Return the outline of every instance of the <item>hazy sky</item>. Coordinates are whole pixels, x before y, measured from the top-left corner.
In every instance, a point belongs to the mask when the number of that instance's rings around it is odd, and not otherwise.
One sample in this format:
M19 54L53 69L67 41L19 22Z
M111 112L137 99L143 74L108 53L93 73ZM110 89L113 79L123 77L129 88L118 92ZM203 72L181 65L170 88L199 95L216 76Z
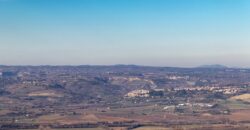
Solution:
M235 66L250 67L250 0L0 0L0 64L15 65L59 65L68 64L72 65L87 64L107 65L114 64L131 64L161 66L195 66L205 64L222 64L230 66Z

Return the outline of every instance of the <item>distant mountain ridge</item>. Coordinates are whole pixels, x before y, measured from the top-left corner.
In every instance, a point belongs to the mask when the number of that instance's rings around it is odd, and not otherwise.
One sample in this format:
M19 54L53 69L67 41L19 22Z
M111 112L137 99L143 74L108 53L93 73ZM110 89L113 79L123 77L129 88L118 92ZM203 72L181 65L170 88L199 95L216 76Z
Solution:
M218 64L215 64L211 65L203 65L196 68L216 68L214 69L219 68L217 69L229 68L227 66Z

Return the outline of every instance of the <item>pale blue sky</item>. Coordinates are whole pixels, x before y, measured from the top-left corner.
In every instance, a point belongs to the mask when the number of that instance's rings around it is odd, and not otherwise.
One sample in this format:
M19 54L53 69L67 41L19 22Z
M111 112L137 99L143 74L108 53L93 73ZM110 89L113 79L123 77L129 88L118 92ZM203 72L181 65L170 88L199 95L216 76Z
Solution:
M222 64L230 66L235 66L250 67L250 0L0 0L0 64L15 65L74 65L87 64L100 65L123 64L130 64L160 66L183 66L187 67L196 66L204 64Z

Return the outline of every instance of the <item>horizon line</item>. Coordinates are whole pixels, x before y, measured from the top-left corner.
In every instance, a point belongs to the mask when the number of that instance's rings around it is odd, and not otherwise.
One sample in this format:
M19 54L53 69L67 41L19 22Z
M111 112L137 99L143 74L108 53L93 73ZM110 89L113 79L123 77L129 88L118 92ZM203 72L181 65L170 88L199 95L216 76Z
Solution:
M62 67L67 66L71 67L88 66L95 66L99 67L103 66L107 67L112 66L129 66L146 67L151 67L168 68L220 68L218 67L212 67L215 66L221 66L221 67L222 68L235 69L250 69L250 67L249 67L229 66L221 64L206 64L194 66L168 66L152 65L148 65L132 64L36 64L38 65L32 64L34 65L30 64L0 64L0 67L4 66L7 67L23 67L27 66L34 67L43 67L47 66L52 67Z

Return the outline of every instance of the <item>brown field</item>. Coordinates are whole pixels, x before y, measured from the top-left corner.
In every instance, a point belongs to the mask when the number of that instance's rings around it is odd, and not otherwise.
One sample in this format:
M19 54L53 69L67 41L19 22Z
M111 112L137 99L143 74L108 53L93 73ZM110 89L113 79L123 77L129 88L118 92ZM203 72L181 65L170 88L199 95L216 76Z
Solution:
M250 110L241 110L236 112L230 113L232 114L227 117L231 120L238 121L250 121Z
M62 129L47 129L50 130L106 130L103 128L64 128ZM21 130L40 130L38 129L18 129Z
M152 126L148 126L144 127L140 127L133 130L172 130L169 128L160 127Z
M248 102L250 102L250 94L243 94L241 95L236 96L229 98L235 100L240 100Z
M54 130L106 130L103 128L68 128L66 129L51 129Z
M64 115L56 114L53 114L49 115L45 115L40 117L36 120L38 124L39 123L52 123L69 124L87 123L105 122L119 122L130 121L129 119L121 117L118 117L106 115L86 114L76 115Z
M50 130L107 130L107 128L61 128L59 129L47 129ZM126 128L124 127L111 127L113 128L108 128L108 130L126 130ZM39 129L17 129L20 130L41 130ZM162 130L166 130L164 129L159 129Z
M13 111L7 110L0 110L0 116L5 115L12 112Z
M51 91L44 90L46 91L40 91L29 93L28 96L34 97L38 96L43 97L62 97L62 95L50 90Z

